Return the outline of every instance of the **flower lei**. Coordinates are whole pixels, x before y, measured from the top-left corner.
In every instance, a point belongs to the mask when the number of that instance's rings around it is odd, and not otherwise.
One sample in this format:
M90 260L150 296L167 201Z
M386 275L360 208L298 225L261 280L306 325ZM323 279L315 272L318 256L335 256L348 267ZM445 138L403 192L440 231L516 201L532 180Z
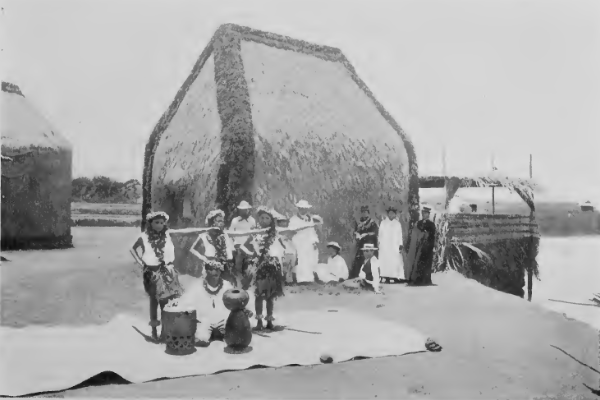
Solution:
M215 248L216 252L216 259L225 260L227 259L226 245L225 234L221 231L209 231L207 238L209 243Z
M267 233L262 237L263 248L259 257L258 265L261 265L265 260L271 247L275 241L277 234L276 227L274 218L272 219L271 224ZM258 226L256 228L262 228Z
M371 217L367 217L367 219L363 221L360 221L358 224L357 230L359 230L368 229L370 226L372 222L372 221Z
M164 253L166 242L167 236L166 232L167 230L166 225L160 232L156 232L150 225L148 225L146 231L148 238L150 244L161 264L164 264Z
M221 278L219 278L219 283L216 288L215 290L210 289L206 280L205 278L202 285L209 294L214 296L214 295L218 294L223 287L223 279Z

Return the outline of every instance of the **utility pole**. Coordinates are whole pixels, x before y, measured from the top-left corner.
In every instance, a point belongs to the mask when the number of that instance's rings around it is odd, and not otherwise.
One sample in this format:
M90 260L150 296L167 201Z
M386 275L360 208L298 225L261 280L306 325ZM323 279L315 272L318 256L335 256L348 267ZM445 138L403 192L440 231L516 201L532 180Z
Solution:
M533 208L530 212L530 219L531 233L530 240L529 257L529 261L527 267L527 275L528 297L528 301L531 302L532 295L533 277L532 267L534 262L533 258L535 258L534 247L533 224L535 220ZM532 154L530 154L529 173L530 181L532 181ZM533 200L533 193L532 195L532 202Z
M496 187L492 186L492 214L495 215L495 188ZM497 168L495 166L495 157L493 153L492 152L491 160L491 164L492 174L494 174L494 172Z

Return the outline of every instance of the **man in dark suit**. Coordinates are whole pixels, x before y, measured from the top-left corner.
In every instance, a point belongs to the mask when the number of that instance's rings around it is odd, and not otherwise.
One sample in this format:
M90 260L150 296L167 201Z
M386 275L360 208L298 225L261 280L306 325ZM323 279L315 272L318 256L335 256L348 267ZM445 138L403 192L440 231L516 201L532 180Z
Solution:
M432 285L431 277L436 228L434 223L429 220L431 208L427 207L423 207L422 214L422 220L418 221L413 230L411 239L411 243L408 258L408 263L411 268L409 278L409 285L417 286Z

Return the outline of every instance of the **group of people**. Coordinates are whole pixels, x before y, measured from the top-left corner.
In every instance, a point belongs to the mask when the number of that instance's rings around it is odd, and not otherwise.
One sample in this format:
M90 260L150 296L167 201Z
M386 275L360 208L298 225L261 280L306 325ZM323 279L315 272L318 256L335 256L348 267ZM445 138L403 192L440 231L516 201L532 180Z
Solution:
M379 227L371 217L368 207L361 207L362 216L355 226L357 253L350 270L340 255L342 248L337 242L328 242L327 247L329 256L326 264L319 264L318 242L319 238L316 229L324 222L320 216L309 213L311 206L305 199L295 204L299 212L289 219L274 210L261 206L256 209L256 220L251 214L252 206L244 200L238 206L238 216L232 220L229 229L225 229L225 212L216 209L208 213L204 228L168 229L169 216L161 211L149 213L146 217L146 228L135 243L131 252L136 261L143 267L144 288L150 299L150 324L153 338L158 340L158 308L164 310L167 305L188 305L196 309L201 328L197 330L197 341L207 343L223 336L225 323L228 313L221 301L223 293L230 288L238 287L252 292L246 313L250 316L255 315L258 329L263 329L263 318L267 329L273 329L275 300L284 294L284 284L314 282L335 282L351 288L364 288L380 294L380 281L409 281L415 284L430 284L430 268L428 277L424 254L428 254L428 243L433 241L435 226L432 233L427 211L423 211L424 221L419 221L413 231L416 246L411 246L417 267L407 274L403 266L402 226L397 219L397 211L394 207L387 208L387 216ZM184 291L174 267L175 251L171 235L180 233L198 233L189 251L203 265L201 278L196 280Z

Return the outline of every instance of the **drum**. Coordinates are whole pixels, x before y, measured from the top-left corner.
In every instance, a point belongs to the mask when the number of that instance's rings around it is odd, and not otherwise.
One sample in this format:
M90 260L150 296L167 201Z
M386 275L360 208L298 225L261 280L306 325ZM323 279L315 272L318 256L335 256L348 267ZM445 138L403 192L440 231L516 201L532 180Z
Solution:
M196 352L195 343L195 335L197 327L196 310L181 310L176 307L170 308L165 307L162 313L163 337L166 343L166 353L172 355L188 355Z

